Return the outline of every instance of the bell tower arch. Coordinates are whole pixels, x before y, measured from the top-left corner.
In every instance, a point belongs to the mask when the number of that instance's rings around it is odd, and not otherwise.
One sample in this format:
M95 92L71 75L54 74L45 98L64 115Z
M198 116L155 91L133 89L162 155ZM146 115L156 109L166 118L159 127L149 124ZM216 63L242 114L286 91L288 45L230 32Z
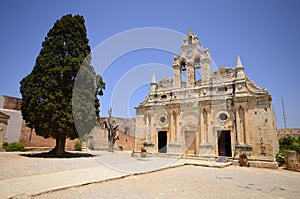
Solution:
M181 50L180 54L178 56L174 56L173 61L173 88L182 88L182 71L186 71L186 82L187 87L191 87L195 86L196 79L195 70L197 69L201 69L202 83L206 83L209 79L210 73L210 53L208 49L202 50L201 48L201 44L199 41L197 36L190 30L188 34L185 36Z

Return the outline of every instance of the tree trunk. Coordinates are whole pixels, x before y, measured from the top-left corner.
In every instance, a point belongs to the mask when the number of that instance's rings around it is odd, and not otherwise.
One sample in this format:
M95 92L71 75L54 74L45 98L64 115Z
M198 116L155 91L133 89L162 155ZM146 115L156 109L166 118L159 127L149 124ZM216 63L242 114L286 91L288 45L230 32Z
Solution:
M65 147L66 137L59 137L57 138L56 139L56 146L49 152L56 155L59 157L64 157L65 149Z
M109 152L114 152L114 145L112 141L113 140L109 140L108 144L109 146L109 150L108 148Z

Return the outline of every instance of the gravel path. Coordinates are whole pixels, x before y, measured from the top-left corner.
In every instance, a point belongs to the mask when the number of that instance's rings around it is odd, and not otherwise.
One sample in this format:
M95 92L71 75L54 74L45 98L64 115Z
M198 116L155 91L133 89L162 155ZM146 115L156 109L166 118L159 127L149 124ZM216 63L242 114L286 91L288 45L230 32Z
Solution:
M93 158L84 158L86 157L78 158L67 158L63 159L55 158L37 158L20 156L19 154L25 154L27 153L13 152L0 152L0 180L35 175L44 174L62 171L80 169L92 167L99 166L99 162L98 162Z
M221 169L195 166L184 166L180 167L147 174L131 176L122 179L70 188L35 196L32 198L127 198L210 198L300 198L300 172L293 172L279 169L275 170L239 167L232 166ZM29 176L81 169L100 168L99 165L104 166L103 161L113 167L126 169L134 160L130 157L130 153L126 152L110 154L106 152L95 152L96 158L91 157L58 159L60 158L37 158L20 156L19 153L10 153L0 152L0 180L12 179L20 177ZM140 165L154 163L158 160L146 162L136 162ZM163 157L158 162L164 162Z
M175 168L143 175L132 176L122 179L103 183L99 183L52 192L34 197L38 199L47 198L137 198L300 198L300 173L278 170L273 170L250 168L244 168L231 166L223 169L189 166Z

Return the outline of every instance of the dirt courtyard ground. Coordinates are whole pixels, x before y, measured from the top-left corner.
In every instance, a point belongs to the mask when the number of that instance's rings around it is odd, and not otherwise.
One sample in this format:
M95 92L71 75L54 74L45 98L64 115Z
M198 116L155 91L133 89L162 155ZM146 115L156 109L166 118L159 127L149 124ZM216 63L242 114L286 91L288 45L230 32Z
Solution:
M202 198L291 198L300 198L300 177L299 173L284 171L249 168L242 168L233 166L222 169L193 166L182 166L184 167L175 168L143 175L129 177L119 180L66 189L41 195L33 198L115 198Z
M300 198L300 172L294 172L280 169L276 170L231 166L221 169L196 166L179 166L181 167L167 169L160 171L139 175L134 175L121 179L69 188L34 196L23 196L26 198L34 198L38 199L49 198L152 198L251 198ZM80 171L83 169L102 168L98 161L94 157L86 158L72 158L66 159L50 158L30 158L21 156L17 153L0 153L0 181L12 179L20 179L25 176L31 176L69 171ZM128 153L121 153L110 156L111 162L123 166L130 165L133 161ZM40 179L42 183L48 179ZM121 157L124 159L116 159L116 157ZM104 153L98 155L104 156ZM40 182L34 182L35 185ZM19 196L18 198L24 198Z

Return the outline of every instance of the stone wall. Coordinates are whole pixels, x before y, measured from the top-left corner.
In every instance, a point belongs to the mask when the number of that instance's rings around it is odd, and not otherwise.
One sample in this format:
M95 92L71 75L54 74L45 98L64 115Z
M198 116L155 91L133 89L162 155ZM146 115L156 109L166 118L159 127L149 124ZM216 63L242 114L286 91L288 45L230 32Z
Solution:
M54 148L55 144L55 139L51 138L46 139L41 136L36 135L35 130L27 127L23 120L22 126L19 142L23 144L26 148ZM77 139L73 140L66 139L66 149L68 150L72 150L74 149L74 145Z
M9 119L6 128L5 136L4 140L10 143L11 142L15 142L19 141L22 123L21 106L21 100L22 99L13 97L5 96L0 96L0 111L4 113L9 116Z
M114 117L111 119L115 120L118 125L118 130L124 134L134 136L135 132L135 118L120 118ZM103 122L108 120L108 118L106 117L101 117L100 119L100 123L104 123Z
M87 147L89 147L90 143L93 142L93 145L96 150L107 150L108 148L108 130L102 127L95 127L92 131L90 135L88 140ZM126 134L124 134L124 132L120 130L117 130L117 134L119 138L115 143L115 148L122 147L124 151L125 150L133 150L134 148L134 140L135 140L134 136Z
M289 136L297 139L300 135L300 128L285 128L281 129L277 129L277 135L278 139L285 137L288 137Z
M286 168L290 170L299 171L300 171L300 153L295 151L288 150L286 151L285 152L285 156Z
M1 104L0 108L14 110L21 110L21 104L22 100L19 98L12 97L8 96L1 96L2 99L1 100L2 104L1 102L0 106Z

